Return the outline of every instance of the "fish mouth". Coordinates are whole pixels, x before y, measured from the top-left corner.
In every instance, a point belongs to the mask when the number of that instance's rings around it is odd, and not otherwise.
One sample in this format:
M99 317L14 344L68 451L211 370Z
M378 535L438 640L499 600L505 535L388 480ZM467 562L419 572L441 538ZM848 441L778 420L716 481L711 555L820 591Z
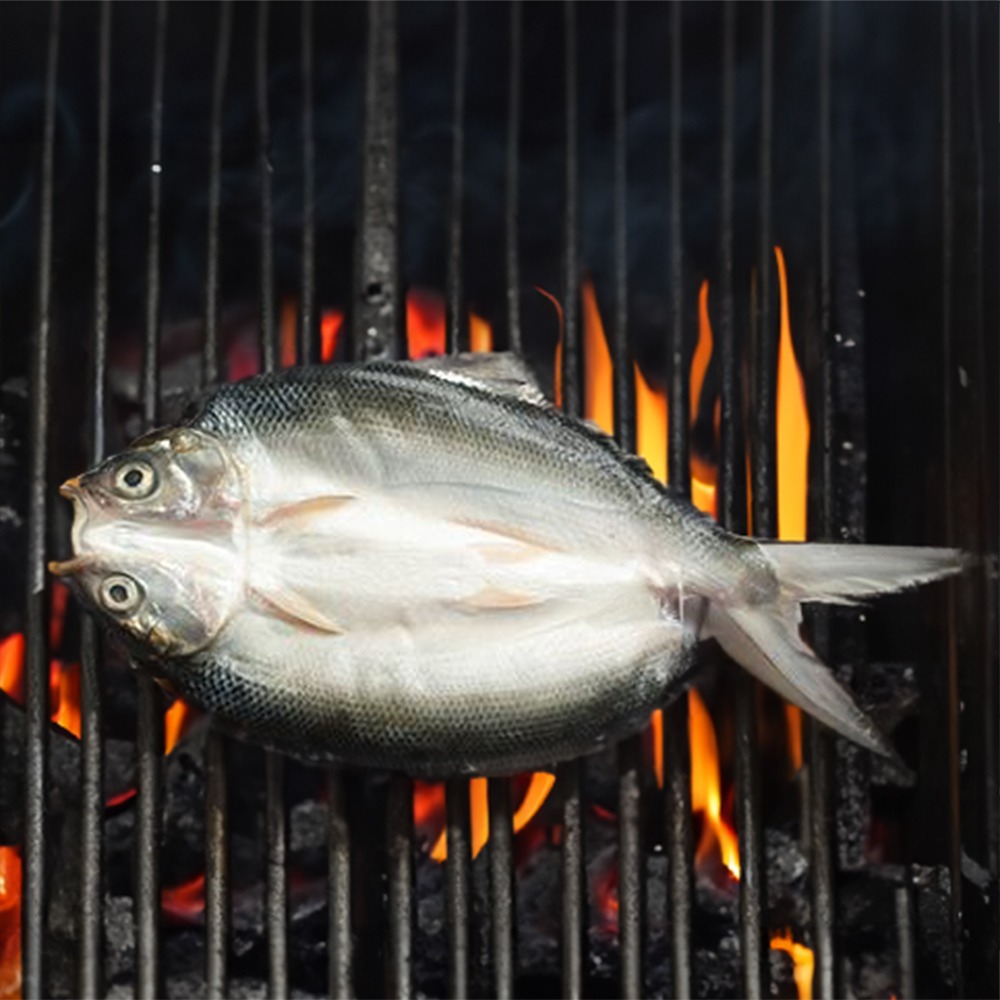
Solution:
M88 518L88 510L80 476L74 476L63 483L58 489L61 496L72 501L74 506L74 514L71 532L71 544L73 555L70 559L61 561L53 560L48 563L49 572L60 578L70 577L78 573L94 562L95 555L84 551L83 536Z

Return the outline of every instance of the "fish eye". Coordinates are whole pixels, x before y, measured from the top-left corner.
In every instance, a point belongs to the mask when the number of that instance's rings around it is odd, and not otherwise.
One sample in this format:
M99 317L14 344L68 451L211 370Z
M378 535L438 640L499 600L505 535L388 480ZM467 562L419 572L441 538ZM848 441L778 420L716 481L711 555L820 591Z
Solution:
M130 461L120 466L115 473L114 482L115 491L125 499L143 499L151 495L157 484L156 474L152 466L144 461Z
M100 592L101 602L108 611L117 614L125 614L134 610L139 604L142 598L142 592L138 583L131 577L122 574L110 575L101 583Z

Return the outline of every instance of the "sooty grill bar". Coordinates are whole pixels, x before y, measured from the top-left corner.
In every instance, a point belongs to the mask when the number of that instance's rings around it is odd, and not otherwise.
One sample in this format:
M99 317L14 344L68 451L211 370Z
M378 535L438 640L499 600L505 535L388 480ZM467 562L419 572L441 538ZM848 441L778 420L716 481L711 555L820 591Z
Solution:
M722 21L718 284L711 292L721 361L719 520L736 532L747 529L742 424L751 429L752 531L765 538L777 535L774 438L779 317L775 308L773 189L775 7L767 0L750 20L760 31L756 281L752 306L737 300L734 288L737 35L744 10L725 3ZM812 501L821 538L863 540L865 495L864 351L849 135L837 112L835 8L820 4L816 35L818 157L813 185L819 225L812 285L792 304L797 325L819 330L820 436ZM37 319L31 343L30 469L27 552L22 963L24 996L44 996L47 876L48 633L45 567L52 421L54 181L62 7L49 5L39 189ZM370 798L350 771L330 767L326 776L329 879L328 984L330 995L414 995L413 782L397 775L387 782L380 835L370 837ZM955 390L949 373L983 353L985 261L982 108L956 51L975 55L978 12L941 7L943 359L946 467L989 459L975 400ZM354 358L405 355L400 264L398 7L390 1L369 3L351 349ZM951 987L961 994L963 837L996 832L995 803L978 804L961 762L964 719L971 716L995 748L995 706L975 686L991 674L966 665L979 648L963 639L980 596L961 580L949 589L950 653L945 694L949 755L941 768L954 806L949 821ZM845 992L835 930L838 860L853 846L837 842L836 801L868 787L868 764L812 725L807 743L814 996L831 997ZM101 639L90 618L81 624L82 758L78 986L81 996L102 996L103 707L100 691ZM159 849L163 811L162 714L154 682L139 678L135 852L136 995L162 996ZM742 987L745 996L769 996L764 838L756 731L757 684L740 674L736 690L736 802L742 870L739 911ZM671 194L667 283L669 290L670 480L690 493L682 149L682 5L673 4L665 81L671 112L666 178ZM686 707L682 699L665 711L663 837L668 861L667 926L671 994L693 995L695 978L693 844ZM637 443L629 315L627 100L630 7L615 6L613 35L612 324L616 437L629 450ZM113 9L103 0L97 18L97 122L93 317L89 340L89 457L97 462L106 452L109 314L109 164ZM565 158L562 228L562 393L567 412L582 414L581 277L578 8L571 0L563 6ZM148 218L141 400L144 428L156 425L160 395L162 164L169 5L157 0L150 65ZM643 995L647 907L640 741L635 737L618 748L619 993ZM227 996L231 898L226 737L213 732L206 749L206 990L211 997ZM219 3L211 101L202 379L209 385L219 378L223 124L233 33L232 0ZM578 760L559 767L562 814L560 909L563 995L581 997L587 986L587 904L582 766ZM469 10L454 4L453 138L447 227L446 324L449 351L469 345L463 264ZM303 178L298 361L315 360L319 335L317 279L314 9L301 4L301 166ZM268 51L270 22L284 6L258 5L255 70L260 228L260 351L263 371L278 366ZM522 346L520 188L525 9L510 4L503 260L508 344ZM515 995L517 938L510 782L489 781L491 991L500 998ZM446 910L449 996L469 995L474 951L468 782L447 782ZM265 757L267 985L270 996L289 995L288 880L284 760L270 753ZM949 541L983 552L995 540L965 476L946 480ZM883 873L895 888L900 993L916 996L919 979L915 944L919 886ZM865 653L857 628L841 616L822 614L813 623L817 648L833 662L862 665ZM750 329L754 405L745 411L736 330ZM978 787L996 788L995 760L976 761ZM385 876L386 912L368 898ZM978 219L978 239L967 249L959 237Z

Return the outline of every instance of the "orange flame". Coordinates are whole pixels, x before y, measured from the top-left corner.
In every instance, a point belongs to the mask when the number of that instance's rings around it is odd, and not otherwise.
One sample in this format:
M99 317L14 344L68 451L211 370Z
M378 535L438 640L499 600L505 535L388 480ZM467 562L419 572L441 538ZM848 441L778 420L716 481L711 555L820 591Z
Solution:
M709 284L706 279L700 287L698 304L699 332L697 345L692 361L689 386L690 390L690 421L693 426L699 410L704 381L714 348L714 342L708 307ZM691 478L691 501L698 509L712 517L716 518L716 467L693 453L690 458ZM715 414L714 430L717 438L720 404L717 399Z
M81 684L80 665L76 663L64 663L58 660L53 660L50 665L50 717L52 721L78 738L81 733Z
M176 699L164 714L164 755L170 754L186 731L196 715L195 710L181 699Z
M469 790L470 808L470 844L472 857L476 858L488 841L489 833L488 783L485 778L477 777L470 780ZM528 786L512 818L512 827L515 834L524 829L545 802L555 783L555 775L547 772L535 772L531 776ZM435 813L438 822L443 824L444 804L444 786L439 784L428 785L418 782L414 799L414 820L416 824L425 823ZM429 854L433 860L441 862L447 859L447 830L442 828Z
M205 874L203 873L175 887L164 887L161 892L161 910L164 916L179 923L195 923L203 912L205 905Z
M469 330L470 350L475 353L490 353L493 349L493 333L491 323L475 313L470 313L469 320Z
M23 684L23 667L25 652L25 638L23 633L15 633L0 640L0 689L7 693L11 698L18 702L22 702L24 697Z
M420 289L410 289L406 296L406 333L408 357L414 360L445 353L446 340L445 307L443 298L437 294Z
M636 431L637 453L647 462L655 477L661 481L667 482L668 408L666 392L651 388L636 363L634 369L636 396Z
M770 943L771 949L784 951L791 956L794 964L794 978L798 994L799 1000L812 1000L812 986L814 971L814 955L813 950L793 940L790 929L786 929L783 933L772 936Z
M335 308L322 311L320 329L321 342L320 349L321 362L328 363L332 361L336 353L338 338L344 323L344 312Z
M711 718L703 701L693 688L689 693L689 734L691 765L691 810L703 813L703 831L696 853L696 863L703 863L712 855L713 849L717 849L723 863L735 879L740 879L740 867L738 841L735 833L721 816L721 789L718 746Z
M584 393L584 417L598 425L606 434L613 434L614 416L612 364L603 323L598 306L593 282L588 278L582 285L585 388Z
M774 250L777 263L780 293L780 332L777 389L777 473L778 535L782 541L804 541L806 536L809 443L810 439L810 426L803 379L792 342L786 263L781 248L776 246ZM794 769L798 770L802 764L802 713L796 706L785 705L790 755Z
M0 1000L14 1000L21 997L22 974L21 965L21 920L22 868L19 848L10 846L0 846Z
M280 348L279 367L291 367L296 364L297 356L297 337L298 307L297 300L293 298L287 298L282 301L279 326L280 334Z

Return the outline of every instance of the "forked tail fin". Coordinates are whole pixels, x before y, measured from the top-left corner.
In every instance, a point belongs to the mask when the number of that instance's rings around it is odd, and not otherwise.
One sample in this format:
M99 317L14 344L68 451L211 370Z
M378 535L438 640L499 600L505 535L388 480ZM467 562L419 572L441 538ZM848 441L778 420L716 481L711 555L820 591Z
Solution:
M854 603L854 599L904 589L959 572L970 562L967 556L955 550L852 545L763 543L761 547L775 564L781 593L774 603L751 605L710 604L703 634L716 638L726 652L766 685L843 736L868 749L888 757L896 756L887 740L799 635L801 602Z

